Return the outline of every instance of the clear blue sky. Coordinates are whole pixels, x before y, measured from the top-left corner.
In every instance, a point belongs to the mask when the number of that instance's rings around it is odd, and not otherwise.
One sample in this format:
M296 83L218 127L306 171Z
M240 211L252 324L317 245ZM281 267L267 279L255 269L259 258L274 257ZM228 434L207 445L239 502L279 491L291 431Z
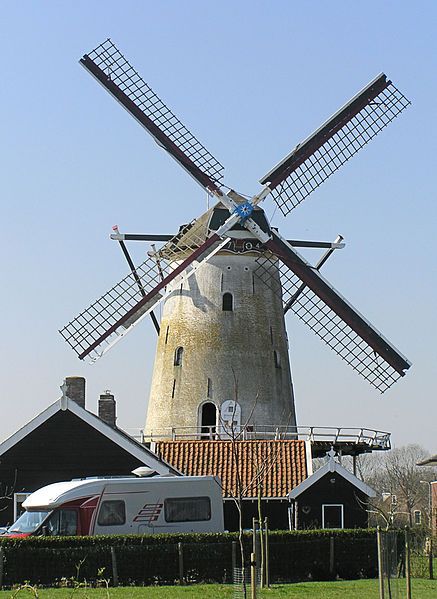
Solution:
M2 59L1 122L2 282L1 406L0 441L56 400L64 376L84 375L88 382L88 408L95 410L98 393L110 388L118 399L119 426L130 429L143 427L156 338L152 325L147 320L93 367L78 361L56 331L127 272L118 244L107 239L114 223L127 232L171 233L205 209L205 197L201 190L79 65L78 58L110 36L155 90L226 167L226 183L246 194L258 191L258 179L333 112L382 70L414 103L393 124L285 219L276 214L273 221L287 237L329 240L342 233L348 245L327 264L324 273L338 289L414 363L410 373L382 397L290 315L288 326L299 423L303 424L369 427L392 431L395 445L417 442L432 452L437 452L436 418L436 286L435 232L437 221L435 190L437 114L437 3L370 0L364 3L340 1L213 2L197 1L52 2L2 1L0 46ZM136 260L147 248L136 246ZM271 202L265 205L268 216L274 208Z

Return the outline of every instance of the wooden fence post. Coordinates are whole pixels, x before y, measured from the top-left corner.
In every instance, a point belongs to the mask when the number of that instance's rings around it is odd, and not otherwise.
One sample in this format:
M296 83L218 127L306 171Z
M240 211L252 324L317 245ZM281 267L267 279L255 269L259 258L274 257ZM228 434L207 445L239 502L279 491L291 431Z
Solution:
M334 536L330 535L330 543L329 564L329 572L332 577L334 575L335 563L335 541Z
M113 586L118 586L118 573L116 556L115 549L112 545L110 549L111 551L112 570L113 576Z
M384 599L384 594L383 571L383 560L382 537L382 531L379 525L377 528L377 546L378 566L379 588L379 593L380 599Z
M434 576L433 575L433 542L432 531L431 534L429 541L429 579L433 581Z
M231 546L231 553L232 573L232 577L233 577L235 570L237 566L237 562L236 558L237 552L237 543L236 541L232 541Z
M178 542L178 553L179 573L179 581L182 586L184 583L184 575L183 554L183 547L181 542Z

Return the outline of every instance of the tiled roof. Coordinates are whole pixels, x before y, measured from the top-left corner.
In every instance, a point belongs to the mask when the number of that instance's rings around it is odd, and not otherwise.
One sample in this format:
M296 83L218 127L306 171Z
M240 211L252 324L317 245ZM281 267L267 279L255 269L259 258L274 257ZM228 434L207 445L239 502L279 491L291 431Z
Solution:
M238 473L240 478L243 497L256 497L258 493L257 488L257 480L261 480L261 496L267 498L286 498L289 492L307 477L305 442L300 440L217 441L201 440L197 441L156 441L155 453L177 469L187 475L216 475L221 479L224 497L236 496L238 487Z

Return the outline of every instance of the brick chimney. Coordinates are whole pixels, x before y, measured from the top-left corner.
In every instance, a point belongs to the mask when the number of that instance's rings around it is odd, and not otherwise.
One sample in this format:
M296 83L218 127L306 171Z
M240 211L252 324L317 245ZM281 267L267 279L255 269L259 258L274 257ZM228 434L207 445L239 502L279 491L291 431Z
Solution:
M100 395L98 405L98 415L102 421L106 423L110 426L114 428L116 427L116 404L115 399L113 394L111 394L110 390L106 390L103 394Z
M71 376L73 377L66 377L65 381L66 389L65 394L68 398L76 403L80 406L85 409L85 377Z

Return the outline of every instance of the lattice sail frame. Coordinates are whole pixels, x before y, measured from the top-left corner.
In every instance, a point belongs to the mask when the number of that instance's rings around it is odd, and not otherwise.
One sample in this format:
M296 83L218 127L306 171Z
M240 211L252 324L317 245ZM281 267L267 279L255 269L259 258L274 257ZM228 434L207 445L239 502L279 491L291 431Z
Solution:
M297 291L300 292L295 302L291 305L291 309L312 331L376 389L383 393L402 376L370 347L367 343L308 287L303 284L300 278L296 275L271 252L266 252L257 258L257 267L253 274L283 300L284 308Z
M155 93L113 43L110 39L108 39L86 55L92 62L104 72L107 76L144 114L149 119L204 173L213 181L219 185L222 181L224 170L223 166L183 124Z
M269 191L283 213L287 214L408 106L410 102L387 80L385 75L380 75L289 155L263 179L265 196ZM100 356L139 321L180 282L190 276L196 267L226 244L229 240L216 238L203 252L197 263L202 242L206 246L203 233L197 242L190 226L137 268L137 272L129 275L64 328L61 332L81 358L89 354L95 359ZM216 185L222 177L223 167L186 128L156 95L114 45L108 40L83 57L80 61L100 82L151 134L160 146L167 150L194 178L210 192L219 196L223 193ZM381 365L373 349L309 288L302 288L302 281L272 255L266 273L272 278L272 259L283 278L283 288L279 280L275 282L285 304L298 289L301 293L292 308L302 320L348 363L383 393L401 375L382 358ZM171 282L172 265L182 260L186 265L194 261L185 273L181 269ZM194 250L194 258L187 257Z
M271 195L281 212L286 215L299 204L401 113L411 103L384 75L380 75L355 97L301 144L274 169L260 181L264 184L268 183L271 189Z
M144 262L135 268L135 273L130 273L60 330L61 335L81 359L88 357L91 362L96 361L140 321L161 301L193 274L205 259L211 257L229 242L228 238L209 239L214 242L202 251L202 246L206 245L205 214L183 228L158 251L149 255ZM201 251L197 257L200 261L194 260L172 279L173 273L179 269L181 262L187 259L187 249L192 256ZM171 279L166 285L166 279Z

